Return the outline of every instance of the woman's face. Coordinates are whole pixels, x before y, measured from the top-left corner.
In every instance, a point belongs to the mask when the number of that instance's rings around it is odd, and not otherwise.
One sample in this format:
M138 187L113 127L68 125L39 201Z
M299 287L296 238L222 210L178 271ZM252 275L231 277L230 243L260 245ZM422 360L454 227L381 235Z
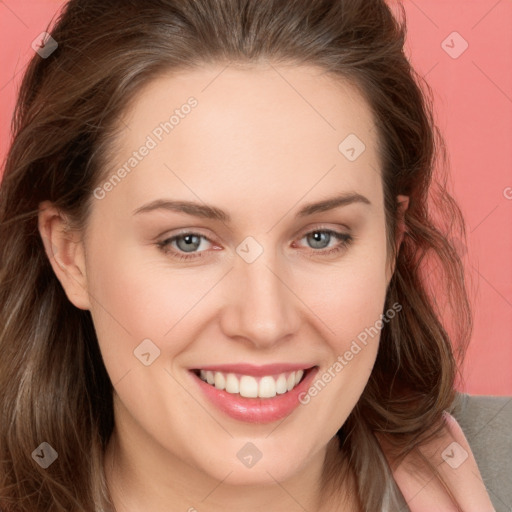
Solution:
M114 387L116 426L125 451L152 460L178 463L219 480L228 479L233 484L285 481L323 457L327 444L354 408L370 376L378 348L386 290L394 268L387 261L383 192L377 152L377 134L369 108L355 88L307 67L266 67L246 69L214 65L156 79L140 94L123 117L123 130L106 180L98 184L83 243L83 292L69 293L71 284L62 279L72 302L91 311L105 365ZM311 205L333 199L332 207ZM353 197L344 203L336 200L342 196Z

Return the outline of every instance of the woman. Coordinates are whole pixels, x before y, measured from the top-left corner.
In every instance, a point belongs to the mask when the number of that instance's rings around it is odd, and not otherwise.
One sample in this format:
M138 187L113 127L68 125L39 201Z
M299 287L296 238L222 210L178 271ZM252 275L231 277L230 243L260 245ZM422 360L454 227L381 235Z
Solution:
M115 2L71 0L46 41L44 56L35 55L22 82L0 199L1 259L1 452L2 511L308 510L312 511L493 510L468 442L450 411L455 396L454 379L472 327L461 262L448 236L464 237L464 219L434 168L444 148L433 123L429 98L404 55L405 25L397 22L383 1L172 0ZM453 324L449 330L428 285L432 274L440 278ZM471 499L461 491L460 475L473 478ZM448 470L447 456L458 460L457 473ZM444 215L434 221L430 200Z

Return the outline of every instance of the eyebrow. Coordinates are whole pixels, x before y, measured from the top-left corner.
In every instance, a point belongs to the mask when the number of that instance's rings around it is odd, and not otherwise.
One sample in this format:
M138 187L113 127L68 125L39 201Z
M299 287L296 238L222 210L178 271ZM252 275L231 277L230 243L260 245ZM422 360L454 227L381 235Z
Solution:
M151 212L157 210L166 210L181 213L203 218L218 220L227 223L231 223L231 216L225 211L215 206L195 202L166 199L157 199L134 210L133 215ZM371 202L364 196L358 193L345 193L343 194L305 205L297 212L296 216L300 218L312 215L313 214L326 211L356 203L371 205Z

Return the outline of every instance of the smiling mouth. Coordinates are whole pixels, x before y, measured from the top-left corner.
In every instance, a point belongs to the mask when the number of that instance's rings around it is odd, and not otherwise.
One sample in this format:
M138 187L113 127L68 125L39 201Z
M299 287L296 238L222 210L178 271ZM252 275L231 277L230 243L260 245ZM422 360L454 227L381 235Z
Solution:
M278 395L283 395L294 389L314 367L305 369L285 372L273 375L255 376L209 370L196 369L192 370L201 380L215 388L231 394L247 398L272 398Z

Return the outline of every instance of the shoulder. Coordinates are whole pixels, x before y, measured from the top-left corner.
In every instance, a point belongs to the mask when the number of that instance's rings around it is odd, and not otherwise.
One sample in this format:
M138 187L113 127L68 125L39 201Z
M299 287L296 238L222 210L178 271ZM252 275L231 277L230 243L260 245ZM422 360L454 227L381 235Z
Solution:
M512 506L512 396L471 395L458 392L448 412L454 417L461 427L471 449L490 497L496 510L510 510Z

